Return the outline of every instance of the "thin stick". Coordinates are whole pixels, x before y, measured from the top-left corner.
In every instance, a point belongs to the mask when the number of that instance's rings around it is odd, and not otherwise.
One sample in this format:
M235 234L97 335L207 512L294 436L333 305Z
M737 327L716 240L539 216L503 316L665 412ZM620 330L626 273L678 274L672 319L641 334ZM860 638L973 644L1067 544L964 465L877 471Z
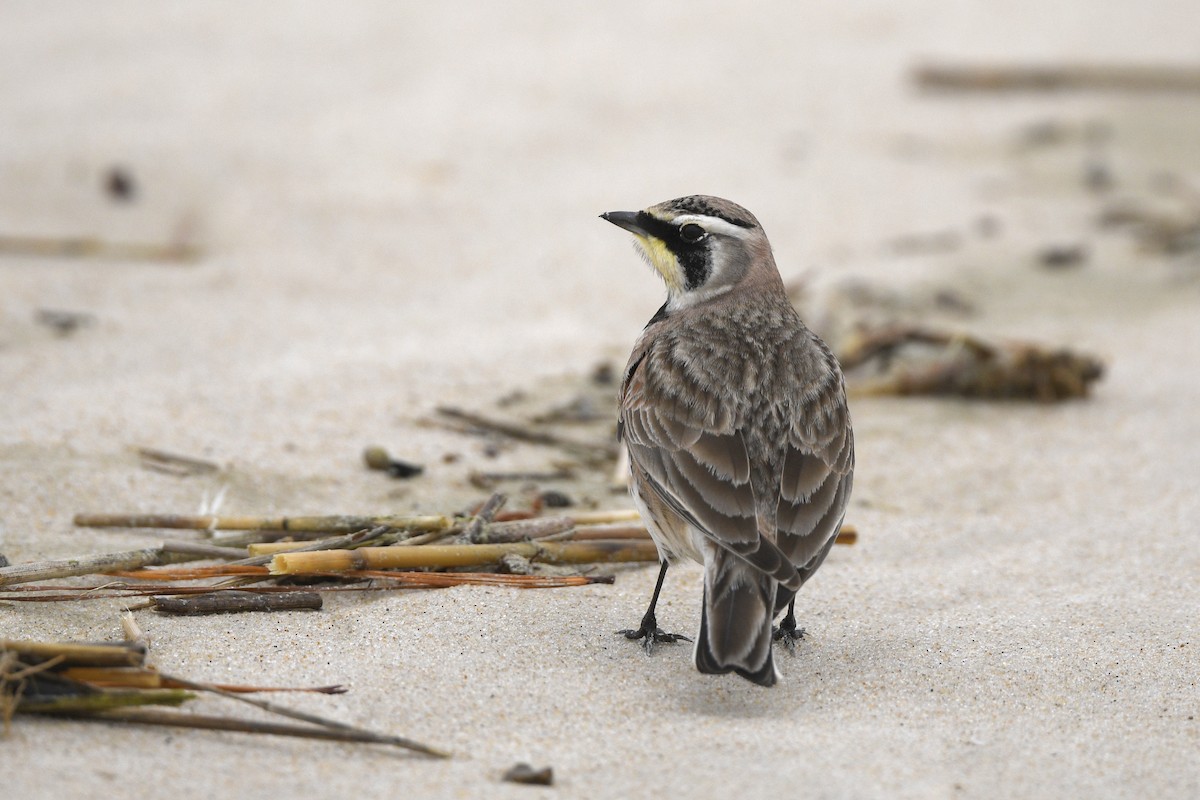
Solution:
M576 575L558 576L455 572L449 573L370 570L353 570L330 573L310 573L315 576L327 575L332 578L361 579L387 578L387 585L326 585L311 587L260 585L248 590L257 593L284 594L304 591L345 592L391 591L401 589L427 589L466 585L508 586L518 588L553 588L588 585L594 583L612 583L611 577L602 575ZM9 601L56 602L91 600L158 595L200 595L236 590L210 586L182 586L164 583L134 588L120 585L115 588L99 587L21 587L39 590L35 596L24 596L13 593L6 594L2 599ZM223 567L205 568L204 575L179 574L175 579L182 580L223 576L212 572ZM148 603L130 608L150 608L154 604ZM258 574L267 575L266 567L260 567ZM50 594L51 590L61 594Z
M187 688L164 679L161 674L153 668L115 667L68 667L59 673L62 677L86 683L99 688ZM225 691L237 693L264 693L295 692L329 694L344 694L348 689L340 685L313 687L275 687L232 684L214 684Z
M163 675L163 679L193 690L212 692L221 696L254 706L266 711L313 724L331 730L358 735L378 736L377 742L388 743L438 758L448 758L449 754L403 737L377 734L337 721L281 706L271 702L226 691L213 684L192 681L169 675Z
M140 447L136 451L142 462L143 466L158 471L180 476L202 474L220 471L220 466L213 462L176 454L152 448Z
M576 525L582 525L601 524L615 522L634 522L640 520L640 513L634 509L617 509L619 510L597 511L587 512L583 511L572 513L570 516Z
M645 525L631 525L627 523L608 523L606 524L579 526L558 534L541 539L540 541L585 541L601 539L618 539L647 540L651 537Z
M627 539L634 540L649 539L650 535L645 526L635 525L607 524L601 525L579 526L563 534L549 537L538 541L585 541L599 539ZM842 526L835 540L836 545L852 545L857 543L858 535L857 529L852 525L847 524Z
M546 431L530 429L518 423L497 420L457 408L443 406L436 409L437 415L478 428L524 442L558 447L587 458L609 458L613 456L613 449L607 446L588 443L571 440Z
M191 616L221 613L266 612L289 610L321 610L323 603L320 593L307 591L278 594L261 594L243 591L222 591L191 597L154 596L153 601L155 610L166 614Z
M176 553L207 558L234 559L244 559L249 555L248 550L244 548L218 546L202 542L189 542L168 540L162 543L162 550L167 553Z
M430 546L406 548L391 547L305 553L277 554L271 561L270 570L272 575L317 572L336 572L344 570L431 567L474 566L495 563L503 556L511 553L554 563L576 563L650 561L658 560L657 550L651 542L594 542L562 543L524 543Z
M516 481L531 482L539 482L569 480L575 478L575 473L568 469L560 469L551 472L545 471L488 472L482 471L472 471L469 476L470 482L474 485Z
M137 580L158 581L201 580L211 578L239 576L237 577L255 577L269 575L265 565L251 565L223 564L204 567L192 567L140 569L133 571L119 571L111 574L115 577ZM197 587L204 591L213 591L217 586Z
M1038 91L1093 90L1137 92L1171 91L1180 92L1200 92L1200 70L1194 68L1145 65L1091 64L1036 65L926 64L914 69L914 80L921 89L995 92L1006 91Z
M77 514L74 519L74 525L84 527L170 528L206 530L287 531L308 532L349 533L379 526L400 530L440 531L451 526L451 519L443 515L411 516L360 516L340 515L277 517L152 514Z
M149 709L130 709L77 717L82 720L106 722L119 722L260 734L265 734L344 742L386 744L416 751L438 758L449 758L450 754L420 745L413 747L413 743L406 739L362 730L339 730L278 723L262 722L188 713L173 712Z
M0 255L17 255L47 257L88 258L122 260L187 262L197 259L200 254L199 249L186 243L149 243L108 241L91 237L45 237L21 235L0 235Z
M112 553L68 559L26 563L0 568L0 586L52 579L139 568L156 563L162 558L162 548L148 548L140 550Z

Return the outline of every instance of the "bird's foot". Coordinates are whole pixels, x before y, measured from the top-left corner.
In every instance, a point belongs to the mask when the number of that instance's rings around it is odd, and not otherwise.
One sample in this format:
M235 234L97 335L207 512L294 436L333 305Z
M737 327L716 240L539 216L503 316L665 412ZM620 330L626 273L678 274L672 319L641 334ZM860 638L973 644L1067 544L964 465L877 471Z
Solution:
M638 629L624 629L616 632L623 635L630 640L642 639L642 646L648 655L653 652L655 645L660 643L673 644L682 641L692 641L689 637L679 634L665 632L658 627L655 618L652 614L648 614L643 619Z
M794 617L790 616L784 619L779 626L773 629L773 640L782 643L789 652L795 654L796 642L806 637L806 632L804 628L798 628Z

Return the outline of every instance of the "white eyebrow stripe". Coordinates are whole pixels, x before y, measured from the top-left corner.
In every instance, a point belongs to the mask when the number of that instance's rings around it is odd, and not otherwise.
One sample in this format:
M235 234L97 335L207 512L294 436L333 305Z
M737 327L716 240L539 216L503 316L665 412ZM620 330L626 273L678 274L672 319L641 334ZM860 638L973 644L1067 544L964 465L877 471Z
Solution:
M673 224L680 226L690 223L698 224L708 232L717 233L738 238L744 238L749 233L749 229L738 226L716 217L696 214L685 214L676 217L671 220Z

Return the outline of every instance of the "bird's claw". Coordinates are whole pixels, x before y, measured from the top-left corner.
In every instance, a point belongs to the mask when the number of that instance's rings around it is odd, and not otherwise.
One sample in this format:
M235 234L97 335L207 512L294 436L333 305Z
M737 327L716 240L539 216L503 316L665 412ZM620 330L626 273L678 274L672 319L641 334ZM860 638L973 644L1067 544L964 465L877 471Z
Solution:
M796 627L794 622L789 625L786 621L773 630L773 640L782 643L789 653L795 654L796 642L805 638L806 634L806 629Z
M624 629L616 632L631 640L642 639L642 646L647 654L651 654L656 644L662 643L667 644L673 644L681 641L692 642L690 638L681 634L667 633L656 627L650 628L644 626L637 629Z

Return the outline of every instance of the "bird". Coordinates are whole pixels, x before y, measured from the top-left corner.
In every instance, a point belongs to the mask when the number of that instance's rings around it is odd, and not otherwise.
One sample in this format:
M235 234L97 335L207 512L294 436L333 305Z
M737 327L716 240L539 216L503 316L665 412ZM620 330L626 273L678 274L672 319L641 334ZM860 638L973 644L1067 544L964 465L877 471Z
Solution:
M684 557L704 567L702 614L692 653L696 669L709 675L733 673L762 686L773 686L780 677L772 650L776 640L791 650L805 634L795 618L795 594L823 563L842 524L853 483L855 461L853 431L841 366L828 345L805 325L788 298L766 234L756 217L738 204L716 197L692 194L635 211L605 212L601 218L632 233L639 252L665 282L668 298L648 322L634 345L620 384L617 435L629 454L631 495L656 545L661 564L653 595L638 628L619 631L651 652L657 644L694 640L659 629L655 609L669 565ZM773 621L787 608L778 626Z

